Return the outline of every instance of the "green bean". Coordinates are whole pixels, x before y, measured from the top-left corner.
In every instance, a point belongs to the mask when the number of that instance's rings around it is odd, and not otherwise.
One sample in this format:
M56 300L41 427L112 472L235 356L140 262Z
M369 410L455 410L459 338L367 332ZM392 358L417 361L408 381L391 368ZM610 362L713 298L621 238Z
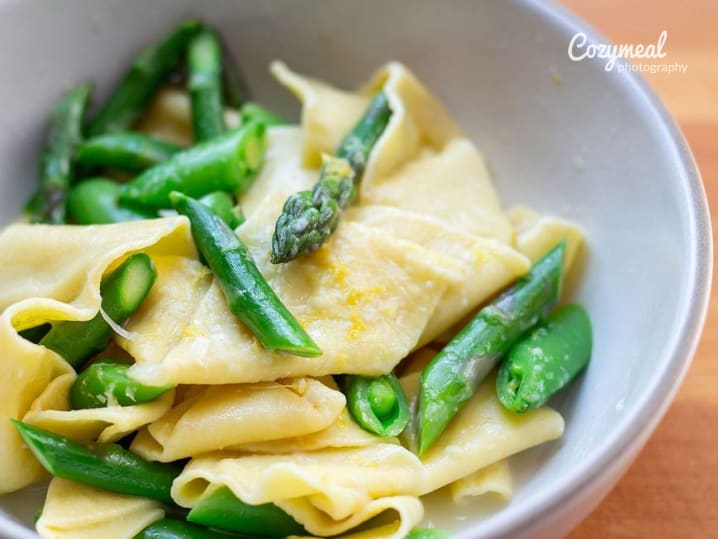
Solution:
M109 132L123 131L129 129L141 115L160 86L180 64L188 42L201 28L200 22L189 20L180 25L175 31L156 43L146 48L133 62L129 70L88 127L88 136L94 136Z
M480 311L432 360L423 371L420 380L418 424L419 442L419 453L423 454L439 436L462 406L473 396L479 384L495 366L499 360L526 330L534 326L545 313L558 299L560 295L565 244L561 242L533 266L528 274L520 279L491 303Z
M243 223L245 219L240 206L235 204L232 196L222 191L219 191L208 194L198 200L203 204L209 208L223 220L230 228L234 229Z
M133 539L228 539L232 536L179 520L165 518L151 524L134 537Z
M170 207L169 194L174 190L193 197L201 197L215 191L224 191L239 194L249 187L256 173L263 164L265 145L265 125L260 123L251 122L224 134L176 154L168 160L147 170L130 182L122 186L120 197L121 202L151 208L161 209Z
M175 384L160 386L148 386L134 380L128 375L129 365L116 360L104 359L93 363L79 374L70 391L70 399L73 409L102 408L114 404L122 406L129 406L152 401L175 387Z
M130 256L115 270L103 277L100 289L102 300L101 308L108 317L118 324L123 324L145 299L156 279L157 273L150 257L144 253L138 253ZM113 329L105 320L101 312L88 321L62 321L54 324L50 330L39 343L61 355L66 361L76 369L94 354L104 349L113 335Z
M251 330L266 349L283 351L302 356L315 357L322 352L273 291L256 266L247 248L221 218L197 201L180 193L172 193L170 197L175 210L189 218L194 239L198 249L219 281L231 311Z
M21 422L13 419L12 421L25 443L44 468L54 476L113 492L149 498L168 503L173 503L170 493L172 483L182 470L174 465L147 461L117 444L87 443L80 443L67 438Z
M66 199L72 180L72 161L75 149L82 139L82 122L92 88L91 83L84 83L77 86L63 96L53 109L42 155L39 174L40 182L39 187L28 206L31 222L38 223L63 224L66 220Z
M508 409L516 413L522 413L528 410L542 406L549 398L569 384L587 366L590 359L592 346L592 331L590 319L584 308L578 305L566 305L553 313L541 324L513 345L500 367L496 383L496 390L499 401Z
M101 224L108 224L121 222L156 218L158 212L141 208L133 208L119 203L120 185L112 180L101 178L93 178L82 181L72 188L68 200L68 209L75 222L82 225Z
M210 139L224 132L225 130L221 75L222 70L220 42L216 34L209 29L205 29L196 35L190 42L188 48L188 66L189 72L188 83L194 132L194 139L198 142Z
M408 400L394 373L375 377L349 375L344 377L341 384L347 398L347 407L355 420L361 427L370 432L383 436L398 436L404 429L410 420Z
M78 147L75 154L76 163L88 167L107 167L132 173L137 173L167 160L173 155L182 149L181 147L143 134L131 132L118 132L99 135L83 142Z
M227 486L222 486L201 499L188 515L187 520L198 524L231 532L260 537L285 537L291 535L303 535L306 531L294 519L274 504L249 505L238 499Z

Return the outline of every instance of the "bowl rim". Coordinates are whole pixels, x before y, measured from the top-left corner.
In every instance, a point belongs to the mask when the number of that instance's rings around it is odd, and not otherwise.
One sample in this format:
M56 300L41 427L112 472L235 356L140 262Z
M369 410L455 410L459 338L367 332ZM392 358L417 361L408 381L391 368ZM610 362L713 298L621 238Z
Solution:
M665 353L670 359L651 387L646 390L635 408L623 418L597 448L572 471L547 487L545 495L529 498L516 509L520 512L500 511L486 520L476 523L460 533L457 537L511 537L522 529L527 529L547 515L555 513L579 492L587 490L589 483L598 482L603 472L623 457L629 456L632 449L641 447L664 415L681 385L693 358L701 336L710 299L713 261L713 246L710 213L700 173L687 141L674 119L644 79L635 72L622 72L623 83L631 93L642 100L644 109L661 129L665 139L672 147L676 164L680 171L677 181L682 188L681 196L688 212L687 225L687 275L686 298L679 306L680 325L673 329ZM514 0L515 4L529 11L548 26L561 31L586 33L589 43L606 43L611 42L567 8L550 1L540 0Z

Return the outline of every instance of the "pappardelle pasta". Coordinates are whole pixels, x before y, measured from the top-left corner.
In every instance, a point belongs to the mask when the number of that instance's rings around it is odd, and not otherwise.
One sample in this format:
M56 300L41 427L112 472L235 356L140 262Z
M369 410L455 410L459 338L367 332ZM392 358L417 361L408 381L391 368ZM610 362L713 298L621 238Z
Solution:
M191 20L142 52L96 115L85 121L92 86L85 82L64 95L53 110L41 164L39 186L22 219L0 233L0 354L6 375L0 381L0 493L10 493L52 477L35 527L43 539L107 538L346 537L352 539L424 539L451 535L424 522L423 496L441 489L456 501L492 493L509 500L512 492L510 456L562 436L565 421L546 402L582 372L591 356L591 323L581 305L555 307L582 242L582 231L570 222L521 207L503 210L483 157L429 90L402 64L390 61L357 91L344 91L273 62L269 70L301 103L301 124L293 125L263 106L247 100L214 30ZM186 89L167 83L177 69L186 69Z

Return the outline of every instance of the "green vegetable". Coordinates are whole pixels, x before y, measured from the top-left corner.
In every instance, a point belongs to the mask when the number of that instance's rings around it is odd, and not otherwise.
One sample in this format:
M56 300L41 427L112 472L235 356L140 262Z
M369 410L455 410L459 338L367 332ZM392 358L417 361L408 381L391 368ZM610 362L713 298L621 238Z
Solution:
M542 406L548 399L567 385L587 366L591 356L592 342L592 331L590 319L584 308L578 305L566 305L553 313L542 323L516 343L509 351L499 370L496 386L498 399L506 408L516 413L522 413L528 410Z
M38 223L63 224L66 220L66 197L72 181L72 161L75 149L82 139L82 122L92 88L91 83L84 83L77 86L64 95L54 107L51 115L39 170L39 187L28 206L31 222Z
M460 408L473 396L479 384L520 336L539 321L540 317L557 301L560 295L565 245L562 241L532 267L529 273L520 279L491 303L485 307L440 351L423 371L420 380L418 421L419 453L423 454L440 435Z
M134 537L133 539L228 539L232 536L179 520L165 518L151 524Z
M172 193L170 197L175 210L189 218L195 243L219 282L227 299L230 310L251 330L265 348L272 350L279 350L306 357L314 357L321 355L321 351L273 291L256 266L247 248L221 218L197 201L180 193Z
M235 229L245 221L244 216L239 205L235 205L234 201L231 195L221 191L218 191L204 196L199 201L210 209L221 218L230 228Z
M170 493L172 482L182 470L174 465L147 461L116 444L80 443L13 419L12 421L23 440L43 467L52 475L113 492L149 498L168 503L173 503Z
M347 398L347 406L354 419L361 427L370 432L383 436L398 436L405 428L410 418L407 398L394 373L375 377L371 377L352 375L345 376L341 383Z
M153 401L161 395L174 388L175 384L162 386L148 386L140 383L129 377L128 372L130 365L114 360L103 359L95 362L89 366L78 375L70 391L70 398L73 409L102 408L115 403L121 406L128 406Z
M290 196L285 203L283 210L276 223L273 239L271 262L276 263L287 262L316 249L324 243L338 226L341 211L351 204L356 197L359 184L372 149L386 127L391 117L391 110L386 95L382 92L374 97L364 115L349 134L341 143L334 157L325 156L318 182L311 191L301 191Z
M447 531L442 529L436 528L415 528L407 535L406 539L449 539L452 535Z
M27 340L36 344L46 335L51 328L51 325L47 323L25 329L18 332L21 337Z
M199 33L190 41L188 49L188 67L189 71L188 88L190 95L191 107L195 141L199 142L215 137L225 131L221 75L222 70L220 42L216 34L208 28Z
M119 132L100 135L85 141L79 145L75 154L75 161L79 164L89 167L107 167L133 173L139 172L165 161L183 148L171 143L159 140L143 134L131 132Z
M287 123L285 120L268 109L256 103L250 102L243 105L240 111L242 123L253 121L261 122L268 126L277 125L283 125Z
M147 210L143 208L134 208L119 204L120 185L112 180L101 178L91 178L83 181L74 186L70 193L68 200L68 209L70 214L77 223L82 225L115 223L136 220L150 219L158 217L156 211Z
M285 537L291 535L305 535L305 530L292 517L273 504L251 505L244 503L235 496L229 488L222 486L201 499L188 515L187 520L198 524L231 532L260 537Z
M265 145L265 126L261 123L250 122L215 138L178 153L168 160L149 169L121 188L120 198L121 202L159 209L170 207L169 192L178 191L192 197L200 197L215 191L224 191L239 194L249 187L256 173L263 164Z
M160 86L171 73L179 67L189 40L200 30L201 26L198 21L188 20L181 25L175 31L160 41L148 47L136 58L118 86L89 125L88 136L94 136L109 132L128 130L141 115Z
M115 270L103 277L100 289L102 300L101 308L109 318L119 325L123 324L145 299L156 279L157 273L151 258L147 254L139 253L130 256ZM64 321L56 323L39 343L56 352L76 369L94 354L105 348L114 332L99 312L95 317L86 321Z
M249 99L249 90L246 82L231 54L226 45L223 49L223 69L222 71L223 77L222 81L223 85L223 96L228 106L238 109Z

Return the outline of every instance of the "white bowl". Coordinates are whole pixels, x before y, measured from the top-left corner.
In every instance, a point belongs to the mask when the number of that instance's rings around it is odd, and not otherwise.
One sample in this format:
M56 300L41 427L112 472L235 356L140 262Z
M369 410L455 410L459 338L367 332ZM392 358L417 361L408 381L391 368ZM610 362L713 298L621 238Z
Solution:
M80 0L20 2L4 0L0 2L0 62L4 77L0 97L4 112L0 117L0 223L12 220L34 185L37 153L48 111L61 90L84 78L98 81L98 96L104 96L142 44L161 34L185 16L196 15L218 26L241 64L254 94L286 114L296 116L297 104L267 74L268 61L279 57L295 68L341 85L354 86L385 60L398 59L409 65L445 103L486 154L505 205L521 202L580 222L588 236L588 255L573 295L587 306L595 323L595 352L588 372L557 403L568 424L564 438L525 453L512 461L521 487L509 505L492 510L477 504L472 516L460 521L440 503L428 507L430 519L453 530L458 538L519 537L561 537L582 520L616 482L655 428L686 372L700 334L709 295L712 255L709 215L700 178L688 148L670 116L638 77L616 71L606 72L600 60L571 61L566 53L569 40L578 30L603 43L588 27L558 7L532 2L421 1L365 2L226 0L85 1ZM25 494L0 498L0 536L23 538L35 537L15 515L32 513Z

